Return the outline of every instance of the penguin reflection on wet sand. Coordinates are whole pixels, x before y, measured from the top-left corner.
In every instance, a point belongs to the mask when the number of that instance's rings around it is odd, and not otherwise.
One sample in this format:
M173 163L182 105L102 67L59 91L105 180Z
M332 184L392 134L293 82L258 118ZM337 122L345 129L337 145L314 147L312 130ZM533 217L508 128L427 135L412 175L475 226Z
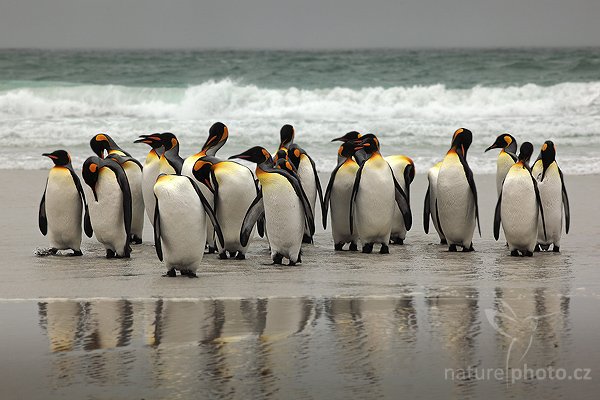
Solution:
M361 242L363 253L371 253L375 243L381 244L380 254L389 254L389 243L391 232L395 203L397 204L401 212L406 228L410 229L412 222L412 217L407 196L395 178L392 169L379 152L379 141L375 135L367 134L355 143L355 150L364 149L368 157L358 169L353 187L350 204L350 229L353 234L355 226Z
M260 182L261 190L248 211L244 220L240 234L240 241L242 245L246 244L257 221L264 215L273 264L281 264L284 257L289 258L289 266L301 261L301 248L305 222L308 226L310 235L314 234L314 217L309 201L297 177L287 171L274 167L273 159L268 151L260 146L256 146L242 153L230 157L230 159L237 158L257 163L256 175Z
M49 234L49 239L51 247L50 254L56 254L58 250L64 250L69 249L73 250L72 256L81 256L82 222L82 209L84 209L84 222L86 236L91 237L93 233L87 202L81 183L72 166L69 153L64 150L57 150L51 153L44 153L43 156L50 158L54 164L49 173L44 193L39 206L39 228L43 235Z
M502 184L507 173L517 160L517 140L511 135L507 133L498 136L493 144L484 151L486 152L492 149L501 149L498 155L497 162L496 180L497 192L499 196L502 189Z
M467 162L467 153L472 141L472 133L469 129L460 128L454 133L450 149L442 161L437 181L437 199L436 210L439 226L449 245L449 252L457 252L457 246L461 246L464 252L474 251L472 240L476 222L480 233L477 192L472 171Z
M537 242L538 218L540 214L544 233L544 239L546 239L546 232L543 207L541 201L536 181L532 175L528 163L533 151L533 145L525 141L521 146L517 162L511 168L505 178L495 211L494 222L494 237L498 241L500 225L501 223L512 256L519 256L519 252L525 256L532 256Z
M562 210L564 207L565 231L568 235L570 227L570 212L569 201L564 181L564 176L556 161L556 147L552 141L546 141L542 146L540 154L534 165L533 174L537 181L540 196L545 215L545 222L546 236L544 236L544 227L539 221L538 226L538 234L536 250L548 250L552 243L554 252L560 252L560 245L563 223L563 217Z
M89 202L91 222L94 232L98 241L103 244L106 249L106 258L129 258L131 250L130 246L132 214L131 195L126 174L118 163L111 159L103 159L93 156L85 161L82 170L83 179L91 189L93 195Z

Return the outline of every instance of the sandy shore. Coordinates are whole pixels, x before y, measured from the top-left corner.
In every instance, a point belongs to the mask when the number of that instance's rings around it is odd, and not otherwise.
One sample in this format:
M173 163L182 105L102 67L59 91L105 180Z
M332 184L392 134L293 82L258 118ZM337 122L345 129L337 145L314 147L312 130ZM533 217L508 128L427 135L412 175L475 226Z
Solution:
M400 392L412 398L573 398L594 398L599 390L600 354L597 350L600 321L595 315L600 304L600 274L597 264L600 246L599 194L598 176L566 176L572 210L571 233L563 237L560 254L546 253L529 258L511 258L502 240L495 242L492 236L492 217L496 194L494 176L477 176L483 237L474 239L475 253L448 253L435 234L425 235L420 221L427 176L418 174L411 190L414 224L404 246L391 246L389 255L334 252L330 232L317 231L314 245L305 246L302 265L271 267L265 240L254 241L245 261L223 260L207 255L198 279L160 277L165 269L155 256L150 227L147 223L143 245L135 247L130 260L105 260L101 244L86 238L82 257L35 257L34 249L49 245L37 229L37 210L47 171L3 171L0 215L2 263L0 270L0 381L2 398L197 398L199 392L213 398L396 398ZM551 380L534 377L509 384L504 380L447 376L470 367L518 370L524 363L531 368L563 367L570 376L576 368L588 370L593 380Z

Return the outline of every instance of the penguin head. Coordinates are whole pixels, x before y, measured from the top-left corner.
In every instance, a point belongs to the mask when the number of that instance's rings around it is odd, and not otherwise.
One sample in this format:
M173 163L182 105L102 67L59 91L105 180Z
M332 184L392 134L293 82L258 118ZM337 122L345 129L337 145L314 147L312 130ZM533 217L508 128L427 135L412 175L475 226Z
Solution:
M353 157L356 151L355 149L355 145L356 144L351 141L345 141L338 149L338 156L341 157L345 158L349 158Z
M462 151L463 157L467 158L466 157L469 148L472 142L472 132L469 130L464 128L460 128L454 132L453 139L450 147L456 151Z
M552 141L548 140L542 145L539 157L542 161L543 169L542 176L541 180L543 181L546 171L549 167L555 160L556 154L556 147Z
M86 184L91 188L95 199L97 202L96 185L98 179L101 161L102 160L98 157L91 156L84 163L82 169L82 176Z
M282 148L283 149L279 149L273 158L273 159L276 164L278 160L283 159L285 159L284 160L288 158L288 151Z
M350 141L354 141L361 138L362 136L359 132L355 131L351 131L340 137L333 139L332 138L332 142L337 141L346 142Z
M295 135L295 131L293 126L288 124L285 124L280 130L280 143L279 148L286 148L293 143Z
M161 141L161 145L165 148L165 152L173 149L177 149L178 150L179 143L177 138L174 134L169 132L165 132L165 133L160 134Z
M514 147L514 150L516 150L516 142L515 138L511 135L507 133L505 133L498 136L493 144L486 149L485 152L486 152L492 149L506 149L510 147Z
M67 151L63 150L57 150L51 153L45 153L41 155L50 158L53 162L55 166L67 166L71 163L71 159L69 154Z
M355 144L354 149L355 151L363 149L368 155L378 152L380 148L380 144L378 138L373 134L367 134L363 136L356 142L349 142Z
M275 167L280 169L285 170L295 175L297 170L294 166L289 160L284 158L279 158L275 163Z
M198 181L202 183L210 190L214 193L214 189L210 179L213 163L202 158L199 158L194 164L192 171L193 175Z
M288 157L288 158L296 169L298 169L300 161L302 154L305 154L305 151L297 145L296 144L292 144L289 148L287 153Z
M532 143L528 142L523 142L525 143L522 143L518 157L518 162L525 166L528 166L529 161L533 152L533 147Z
M134 143L143 143L147 144L152 147L152 149L156 150L162 147L162 139L159 133L153 133L155 134L147 135L140 135L139 139L135 140Z
M259 146L256 146L249 149L242 153L229 157L229 159L234 159L236 158L249 161L258 164L268 163L273 166L273 161L271 156L269 152L264 148Z
M216 122L210 127L209 131L209 135L205 143L202 148L202 153L206 155L214 156L217 152L226 142L228 138L228 129L226 125L220 122Z
M90 146L94 153L100 158L104 158L104 151L109 152L109 150L120 150L120 147L116 143L109 135L104 133L101 133L94 136L90 141Z

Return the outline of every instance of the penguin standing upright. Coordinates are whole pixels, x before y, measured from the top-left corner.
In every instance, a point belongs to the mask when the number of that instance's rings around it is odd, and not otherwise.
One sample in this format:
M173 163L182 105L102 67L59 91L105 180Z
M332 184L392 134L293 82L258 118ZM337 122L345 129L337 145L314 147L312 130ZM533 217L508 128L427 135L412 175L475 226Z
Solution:
M183 276L196 277L196 272L203 258L206 239L206 215L211 219L221 245L223 244L223 237L213 210L193 179L186 176L161 174L158 178L154 187L155 199L154 236L157 255L160 261L164 261L168 269L166 276L175 277L177 268Z
M288 159L296 169L299 180L309 200L313 212L316 212L315 204L318 196L320 206L322 210L323 197L322 190L315 163L311 157L306 152L306 151L296 144L290 144L287 150ZM303 237L303 243L312 243L313 239L308 227L305 227L305 231Z
M350 229L349 221L350 211L350 204L353 186L359 166L353 158L355 151L353 142L347 141L340 146L338 150L338 161L337 165L331 174L324 198L322 210L322 222L325 230L327 223L327 216L329 207L331 207L331 218L332 234L334 242L334 250L341 251L345 243L350 243L349 248L350 251L357 251L358 235L356 229Z
M355 226L362 245L362 253L371 253L375 243L381 243L380 253L385 254L389 253L389 243L394 213L395 201L400 209L406 228L410 229L412 222L412 218L407 196L398 183L391 168L379 152L379 140L372 134L367 134L361 138L355 149L364 149L368 158L362 164L357 171L350 202L350 228L352 233Z
M565 231L568 234L570 227L570 209L568 196L564 181L564 176L556 161L556 148L553 142L548 140L542 146L540 154L536 163L537 169L541 171L536 175L532 175L536 178L542 205L545 215L545 231L546 235L544 237L544 227L540 220L538 223L537 250L548 250L552 243L554 252L560 252L560 245L563 222L563 217L562 210L564 207ZM537 165L541 164L541 168Z
M437 181L439 172L442 162L439 162L429 169L428 174L428 187L424 201L423 225L425 233L429 234L429 222L430 216L436 231L440 239L440 244L447 244L445 237L438 223L438 219L436 210L437 194Z
M415 170L414 163L412 159L403 155L393 155L384 157L390 166L397 181L406 194L409 205L410 205L410 186L414 179L415 175ZM403 245L406 237L407 231L401 212L398 206L394 206L394 212L390 241L393 244Z
M538 220L538 215L541 215L544 237L546 239L546 231L544 217L544 209L542 205L536 181L531 174L528 163L533 151L533 145L529 142L524 142L521 146L517 162L510 169L505 178L495 211L494 222L494 237L498 241L500 225L501 223L512 256L518 256L520 251L525 256L532 256L537 242Z
M228 136L228 129L226 125L220 122L216 122L209 128L209 134L207 139L202 147L201 151L185 159L182 168L182 175L188 176L193 178L193 168L195 163L199 158L208 156L211 157L215 157L218 150L227 142Z
M83 179L90 188L94 198L89 203L91 222L96 238L106 247L106 258L129 258L131 250L130 245L132 212L131 197L128 180L123 168L115 161L111 159L103 159L93 156L84 161L82 172Z
M132 203L131 244L142 244L142 237L144 222L144 212L145 208L144 204L143 187L143 168L141 163L124 150L107 134L96 134L90 141L90 146L99 158L112 158L121 165L127 177L131 191ZM106 156L103 154L106 150Z
M49 234L51 248L50 252L54 254L59 250L72 249L72 256L81 256L81 220L82 208L85 208L84 219L84 225L86 236L91 237L93 233L89 215L88 206L79 178L72 167L70 155L64 150L58 150L51 153L46 153L42 155L53 160L54 166L49 173L45 190L40 203L39 212L39 228L43 235Z
M497 190L497 194L499 195L502 189L502 184L506 175L510 169L517 161L517 140L511 135L507 133L498 136L493 144L484 151L486 152L492 149L498 148L502 149L499 154L497 160L496 182Z
M253 162L257 164L256 174L261 184L261 190L249 209L244 220L240 234L240 241L242 245L246 244L257 221L264 214L273 263L281 265L283 257L289 258L289 265L294 265L302 260L300 254L305 223L308 224L310 234L314 234L314 217L309 201L297 177L287 171L274 167L272 157L266 149L257 146L229 158L237 158Z
M154 212L155 202L153 188L157 178L160 173L160 160L163 150L162 140L159 133L151 135L143 135L133 143L143 143L148 144L151 148L146 158L143 170L142 183L142 192L146 214L152 225L154 222Z
M465 252L473 251L472 239L476 222L480 233L478 210L477 192L472 172L467 162L467 152L472 142L472 133L469 129L460 128L454 133L450 149L442 161L437 181L437 200L436 209L439 225L449 245L449 251L453 252L457 250L457 246L461 246Z
M159 159L159 167L160 173L169 175L172 174L181 175L184 161L182 157L179 154L179 142L177 138L173 133L166 132L161 134L160 134L163 151Z

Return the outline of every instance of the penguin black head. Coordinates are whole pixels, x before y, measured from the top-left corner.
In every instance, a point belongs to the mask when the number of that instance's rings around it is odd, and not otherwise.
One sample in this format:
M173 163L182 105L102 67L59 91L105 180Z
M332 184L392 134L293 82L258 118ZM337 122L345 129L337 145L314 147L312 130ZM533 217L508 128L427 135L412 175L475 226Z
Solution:
M259 146L256 146L251 148L240 154L229 157L229 159L234 159L236 158L249 161L258 164L268 163L273 165L273 161L271 156L269 152L264 148Z
M161 142L161 143L165 150L166 151L170 150L177 147L179 144L177 137L172 133L168 132L167 132L160 134Z
M293 164L287 159L283 158L279 158L275 163L275 167L281 169L285 170L293 174L296 174L297 170Z
M351 141L345 141L338 149L338 156L340 157L349 158L353 157L356 151L355 149L355 145L356 144Z
M87 159L84 163L82 169L82 176L85 182L92 190L92 191L97 202L96 185L98 180L100 165L102 161L99 157L92 156Z
M350 141L354 141L361 138L362 135L359 132L355 131L351 131L340 137L333 139L332 138L332 142L337 141L346 142Z
M214 156L219 149L225 144L228 138L228 129L226 125L220 122L216 122L210 127L209 131L209 135L205 143L202 148L202 152L209 155Z
M549 167L555 160L556 156L556 147L552 141L548 140L542 145L539 157L542 161L543 169L542 176L541 180L543 181L546 171Z
M293 126L288 124L285 124L280 130L280 143L279 148L286 148L293 143L293 142L295 135L295 131Z
M41 155L50 158L53 162L55 166L67 166L71 163L71 159L69 154L67 151L63 150L57 150L51 153L45 153Z
M498 148L502 149L506 149L515 154L517 147L517 143L515 139L512 135L506 133L498 136L493 144L486 149L485 152L489 151L489 150Z
M518 157L518 162L521 162L524 166L528 166L529 161L533 152L533 147L532 143L528 142L523 142L525 143L522 143Z
M288 157L288 158L296 169L298 169L300 161L302 154L305 154L305 151L297 145L296 144L292 144L289 148L287 153Z
M140 138L134 141L134 143L143 143L147 144L156 150L157 149L161 147L162 147L162 139L159 133L153 133L155 134L147 135L140 135Z
M378 152L380 148L380 144L378 138L373 134L366 134L359 139L355 144L354 151L363 149L367 154L372 154Z
M90 141L90 146L94 153L100 158L104 158L104 151L108 152L110 150L120 150L120 148L112 138L107 134L101 133L94 136Z
M278 160L282 159L286 160L288 157L288 152L284 149L279 149L275 155L273 159L276 164Z
M214 193L214 189L210 179L211 175L211 171L213 163L209 161L202 158L199 158L195 163L193 167L192 172L194 176L198 181L202 183Z
M451 148L457 151L461 150L463 155L466 159L467 152L472 142L472 132L469 130L464 128L460 128L454 132L453 139L452 138Z

